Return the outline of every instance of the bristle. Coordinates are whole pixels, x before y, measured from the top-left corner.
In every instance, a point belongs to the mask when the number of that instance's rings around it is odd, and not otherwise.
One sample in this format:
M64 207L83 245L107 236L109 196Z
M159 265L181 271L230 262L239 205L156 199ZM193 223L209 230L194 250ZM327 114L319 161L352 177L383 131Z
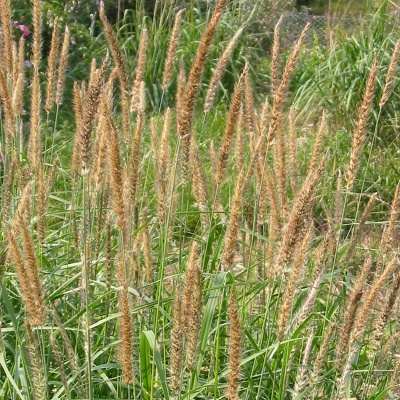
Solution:
M282 77L281 82L279 86L276 91L273 102L267 139L269 145L274 138L277 131L279 120L281 116L283 103L285 97L289 86L290 80L293 74L296 62L299 56L302 45L304 41L310 25L309 22L304 28L291 53L287 61Z
M305 258L307 254L307 250L313 231L313 227L311 223L300 245L296 255L296 259L294 261L291 274L287 285L285 289L285 295L279 312L278 327L278 338L281 342L284 338L291 311L293 300L295 297L297 285L302 271Z
M168 189L168 184L170 172L170 155L169 136L171 116L171 110L168 108L165 113L164 118L164 122L159 151L158 168L158 180L157 184L158 196L157 200L158 200L157 210L158 218L161 225L163 225L165 221L166 217L166 204Z
M130 181L130 197L131 205L135 206L137 199L137 195L140 173L140 155L145 118L145 93L144 82L142 82L140 86L139 101L137 119L135 130L131 147L130 157L129 161Z
M220 82L222 75L229 60L235 47L235 46L243 31L242 26L235 34L231 39L228 44L223 53L219 59L215 68L208 87L204 102L204 112L209 112L213 106L218 86Z
M384 334L384 329L387 322L392 311L396 301L399 295L400 289L400 272L398 272L391 287L383 308L383 309L379 314L378 318L374 325L373 349L376 350L379 348L381 340Z
M335 363L336 370L341 371L350 340L350 336L355 322L356 313L359 308L365 282L370 270L372 261L369 255L365 259L364 263L354 284L353 290L348 300L343 320L343 324L340 330L340 335L337 344Z
M327 154L323 159L319 167L316 171L310 171L300 191L295 200L293 207L283 234L282 242L275 262L275 267L272 271L275 273L282 269L286 263L290 260L293 254L295 244L304 228L304 219L312 206L315 188L321 177L327 158Z
M133 351L132 334L132 325L131 312L130 310L128 289L125 283L120 293L120 309L121 313L120 328L120 335L121 341L120 356L121 360L123 377L122 376L123 384L128 385L133 384L133 364L132 355Z
M19 220L19 227L22 234L24 249L24 253L26 262L25 267L26 273L29 280L30 288L34 303L35 309L35 313L32 317L32 325L43 325L45 321L46 316L44 298L42 287L40 279L33 241L29 233L25 220Z
M33 0L33 8L32 12L33 26L33 61L32 63L35 70L38 73L40 67L40 63L42 58L41 50L42 52L42 4L41 0Z
M138 63L137 63L135 80L133 86L131 100L130 111L136 111L142 105L140 105L142 94L141 95L142 87L140 86L144 85L144 77L146 70L146 64L148 43L149 37L148 31L145 27L142 32L140 44L138 52Z
M291 173L290 174L290 184L293 192L296 196L298 189L298 182L299 170L298 166L297 147L296 133L294 123L294 111L292 108L289 113L289 136L288 140L289 146L289 152L290 158L289 165Z
M317 135L315 139L313 151L309 166L309 170L311 170L315 169L316 165L317 165L319 156L322 148L323 140L327 132L327 122L326 113L327 112L323 111L321 119L319 123L318 131Z
M182 16L185 10L181 9L176 15L171 35L167 52L167 56L165 62L162 80L162 89L164 90L170 85L172 78L174 64L176 57L177 48L179 40L179 29Z
M40 355L41 354L39 344L35 337L28 319L25 319L25 327L27 335L27 351L29 359L30 368L32 385L32 392L35 400L45 400L48 398L47 393L46 370L45 372Z
M88 90L84 97L86 98L83 110L80 135L82 169L82 173L87 174L89 166L89 161L91 158L91 143L92 129L93 127L95 114L97 110L100 99L100 94L103 83L103 79L108 68L108 57L106 57Z
M372 211L378 193L373 193L370 198L364 211L362 215L359 223L353 235L350 240L346 254L345 259L345 263L351 259L353 255L356 246L361 240L362 236L364 232L364 228L369 217Z
M228 384L226 394L226 398L229 400L238 400L240 375L241 331L237 305L236 303L234 290L232 288L229 300L229 318L230 322L229 337L229 368L230 372L228 378Z
M4 127L6 144L11 142L12 138L16 137L15 117L12 104L12 99L10 95L6 79L3 73L0 68L0 97L2 101L3 110L4 116Z
M274 31L274 35L272 51L271 60L270 84L271 99L273 99L275 95L278 85L279 62L280 52L280 45L279 41L280 35L280 27L282 22L283 16L281 16L275 26Z
M48 58L47 73L47 79L46 96L45 109L48 113L52 109L54 102L55 77L56 73L56 66L58 57L59 45L59 36L58 17L55 17L54 21L50 51ZM61 56L65 56L62 53Z
M217 168L216 174L215 181L218 186L223 182L224 175L227 167L228 159L230 154L235 127L238 115L240 110L242 89L242 84L240 80L239 82L235 84L234 93L233 93L229 111L227 118L227 122L219 155L219 162Z
M5 62L7 74L6 75L11 78L13 69L12 47L11 16L11 11L10 0L0 0L0 13L1 29L3 36L3 46Z
M206 62L210 46L218 25L220 19L227 2L227 0L218 0L210 21L202 37L192 65L182 103L179 108L178 123L178 133L181 138L183 138L190 135L193 121L193 114L196 98L199 91L201 77L204 66Z
M173 312L173 318L172 327L170 335L171 338L170 343L171 350L170 353L170 376L171 374L170 387L171 391L175 394L179 394L181 383L182 357L183 349L183 329L181 316L182 314L182 308L181 295L179 292L174 295Z
M234 256L237 236L239 231L240 222L242 213L241 213L243 198L243 192L245 180L244 181L245 175L243 169L237 178L235 190L230 211L229 225L225 234L224 249L222 264L222 270L228 271L232 267L233 263Z
M379 106L381 108L384 106L389 99L393 85L395 73L397 65L400 52L400 41L399 39L396 43L392 56L388 71L387 73L386 80Z
M364 93L362 103L360 108L356 131L353 136L349 167L346 172L346 189L348 193L351 189L360 164L361 155L361 151L366 138L366 129L369 115L371 110L374 93L375 82L378 68L377 60L375 57L368 79Z
M383 287L387 280L395 269L399 264L399 260L395 258L390 262L389 262L385 268L380 276L375 279L360 311L357 316L353 331L353 343L359 340L364 332L367 326L366 322L369 314L377 296L380 291Z

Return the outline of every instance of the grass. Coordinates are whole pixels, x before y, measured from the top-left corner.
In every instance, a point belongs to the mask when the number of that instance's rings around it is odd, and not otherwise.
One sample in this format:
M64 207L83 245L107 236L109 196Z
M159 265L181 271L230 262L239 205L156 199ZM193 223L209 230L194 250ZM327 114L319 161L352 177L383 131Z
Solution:
M56 80L64 77L57 60L44 57L27 73L23 86L17 82L27 71L19 67L26 58L40 56L40 33L32 38L34 54L20 51L12 58L14 36L7 37L9 1L1 0L3 64L0 69L1 123L0 300L0 398L25 399L362 399L395 399L399 396L398 319L400 276L398 257L398 221L399 197L398 154L395 140L378 147L382 127L395 130L394 118L384 118L386 111L395 105L391 96L385 104L380 101L393 51L392 39L374 68L374 49L367 50L357 96L350 101L338 95L338 110L349 109L347 114L328 109L323 119L320 105L330 99L305 95L312 85L297 78L311 64L322 86L336 75L324 76L324 71L342 68L339 49L328 60L306 56L300 39L288 57L277 59L274 96L254 93L249 64L227 63L236 84L206 112L202 110L207 84L216 62L217 37L224 36L218 26L225 26L226 1L220 0L208 14L208 24L193 27L201 43L192 43L185 64L178 64L187 19L183 15L177 45L170 86L161 87L164 58L153 50L136 55L143 60L150 54L142 70L129 62L131 47L113 32L105 14L100 10L102 29L110 51L87 68L88 81L76 81L73 89L67 85L63 101L45 113L43 106L48 87L47 63L55 62ZM174 12L161 7L161 23L173 25ZM40 19L40 2L33 1L36 33ZM149 28L150 49L156 45L158 28ZM343 77L352 66L349 62L339 75ZM239 55L246 50L238 44ZM157 93L157 102L148 92ZM396 67L393 85L397 85ZM23 106L14 99L23 98Z

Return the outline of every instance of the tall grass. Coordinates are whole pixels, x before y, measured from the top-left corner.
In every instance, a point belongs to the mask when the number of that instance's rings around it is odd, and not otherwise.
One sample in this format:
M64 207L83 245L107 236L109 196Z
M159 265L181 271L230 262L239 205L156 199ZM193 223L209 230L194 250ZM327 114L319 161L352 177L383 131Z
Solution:
M258 106L247 64L239 75L226 112L208 106L200 111L204 71L228 1L219 0L210 14L189 70L179 61L179 30L186 17L178 11L171 37L168 58L163 64L162 97L170 90L178 93L175 104L148 112L145 77L153 61L146 58L146 49L154 38L141 28L140 50L134 71L101 3L99 13L109 50L102 60L92 61L88 81L74 83L73 98L62 96L68 62L68 28L61 43L56 23L49 57L41 54L41 0L33 0L35 27L32 56L8 32L12 13L9 0L1 0L1 52L6 55L0 69L1 127L1 220L0 398L61 399L393 399L398 397L399 362L397 353L400 274L397 237L400 184L386 188L384 198L366 183L375 152L370 115L375 97L383 110L388 101L382 102L375 88L380 60L371 54L368 76L350 122L354 127L351 140L338 145L344 134L331 128L331 115L312 108L299 116L287 99L307 28L293 47L285 66L279 57L279 43L274 43L274 72L272 93ZM31 56L35 68L23 87L30 96L29 121L13 98L21 93L21 65ZM206 96L210 105L235 40L224 50ZM66 128L57 118L64 108L74 110L75 122ZM317 133L309 125L317 113L320 121Z

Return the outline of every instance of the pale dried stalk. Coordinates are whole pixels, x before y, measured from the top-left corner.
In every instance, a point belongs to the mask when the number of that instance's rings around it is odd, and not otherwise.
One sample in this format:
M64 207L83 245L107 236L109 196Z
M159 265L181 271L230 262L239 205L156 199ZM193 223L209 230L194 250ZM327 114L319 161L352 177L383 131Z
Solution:
M30 323L28 319L25 319L25 327L27 335L27 348L30 365L31 376L32 384L32 390L35 400L47 400L47 388L46 375L40 356L40 351L39 344L36 339L32 331Z
M1 221L0 219L2 231L4 232L9 220L10 214L10 209L11 203L13 196L13 187L15 176L15 162L13 159L8 166L8 170L6 175L5 180L2 196L2 205L1 203L2 210Z
M244 177L245 177L243 169L239 174L236 185L231 207L230 214L229 224L225 235L224 248L222 264L222 270L228 271L232 267L233 263L234 256L237 236L239 231L239 227L241 216L241 211L243 199L243 191L245 182Z
M274 35L271 60L270 85L271 98L274 98L277 89L278 83L279 66L280 48L279 40L280 36L280 27L282 22L283 16L281 16L275 26L274 31Z
M318 392L314 388L319 384L320 380L320 375L324 365L330 345L331 345L331 340L336 328L336 323L332 323L329 327L328 331L323 333L323 340L317 355L314 362L310 379L310 387L313 388L313 393Z
M164 68L162 80L162 89L164 90L168 87L171 82L172 78L174 62L175 62L176 54L177 49L179 40L179 29L182 17L185 10L181 9L176 15L170 39L166 58Z
M359 223L350 241L346 254L344 263L346 264L352 257L356 246L359 243L364 231L364 228L369 217L372 211L378 193L373 193L370 198L364 211L362 215Z
M1 28L3 39L3 46L4 56L6 68L6 76L11 78L13 69L12 45L11 18L11 11L10 0L0 0L0 12Z
M294 249L294 247L304 228L304 222L307 215L313 204L315 188L320 179L327 160L327 155L325 155L319 167L316 171L310 171L295 201L285 229L283 233L282 241L275 263L273 271L275 273L283 268L287 262L291 259Z
M40 64L42 56L41 54L42 46L42 14L41 16L42 7L41 0L33 0L33 8L32 12L33 22L33 60L32 64L37 73L39 72Z
M85 95L85 100L82 112L82 118L80 135L82 170L82 174L87 174L91 157L91 140L92 132L95 116L100 99L100 93L103 86L103 78L105 75L108 68L108 56L106 56L100 68L95 75Z
M159 157L159 141L158 134L157 130L158 130L157 124L156 117L153 116L150 120L151 140L152 158L154 167L155 179L158 186L159 163L158 159ZM168 107L167 110L169 109Z
M207 214L208 214L208 186L203 164L198 153L197 145L194 139L192 137L191 145L193 177L192 191L198 203L200 211L200 216L201 224L203 235L206 235L209 230L210 225Z
M19 74L14 86L13 89L12 107L14 115L19 115L22 113L23 103L23 97L24 79L23 74Z
M131 312L129 302L129 296L127 284L125 283L120 293L120 310L121 314L120 327L120 335L121 341L120 356L121 360L123 377L122 376L123 384L129 385L133 383L133 362L132 355L133 351L132 334L132 325Z
M32 321L33 325L43 325L46 317L46 309L44 301L44 297L39 273L33 241L29 233L25 220L19 220L19 227L22 234L23 240L25 260L26 260L25 269L30 285L35 307L35 315Z
M239 82L235 84L234 90L227 119L226 127L224 133L223 139L221 147L219 154L219 161L216 172L215 182L217 186L220 186L223 181L232 145L232 141L234 133L236 123L239 113L241 104L242 86L242 82L240 79Z
M39 238L42 243L45 239L46 223L46 207L45 203L46 191L44 178L43 163L37 167L37 205L36 203L38 217L37 222L37 229Z
M104 7L104 3L105 2L101 1L100 6L100 10L99 15L103 25L105 34L112 54L117 68L118 75L120 82L122 91L124 96L128 96L127 95L129 91L128 86L128 76L127 72L126 59L124 55L116 34L112 26L109 22L105 14Z
M354 288L348 300L346 309L343 320L343 325L340 330L339 338L337 344L337 348L335 362L335 367L337 371L341 371L350 340L350 336L354 325L357 311L358 310L363 292L364 283L370 271L372 260L369 254L365 259L363 266L354 284Z
M282 107L285 96L287 92L288 88L294 69L296 62L299 56L301 47L304 41L310 25L309 22L304 28L291 53L287 61L281 80L280 84L276 91L274 98L273 105L271 113L270 122L267 139L268 144L271 144L275 136L282 111Z
M253 90L249 74L249 64L246 62L243 72L244 87L245 107L245 119L248 131L249 131L250 139L253 147L256 140L255 119L254 103L254 99Z
M236 146L235 156L236 164L235 162L237 174L243 169L245 162L245 147L244 124L244 111L243 104L241 104L237 123Z
M287 324L289 320L294 297L296 293L296 288L302 271L305 258L307 253L307 249L313 232L313 227L311 223L300 245L292 268L292 272L287 285L285 289L285 294L284 299L279 312L278 325L278 333L277 335L279 340L282 341L285 335Z
M397 221L399 210L400 186L400 180L396 187L396 188L393 200L391 206L391 210L388 227L384 231L382 235L380 246L380 250L379 257L377 263L377 274L381 273L383 267L388 258L389 254L392 249L394 242L393 236L395 227Z
M54 94L55 84L56 68L59 46L59 35L58 16L54 20L54 22L50 50L48 58L47 73L47 79L46 96L45 109L48 113L52 109L54 102Z
M277 179L275 181L276 183L277 193L281 210L284 220L288 219L287 218L288 204L287 187L286 160L286 151L285 140L283 130L281 124L277 129L277 142L274 147L274 165L275 175Z
M175 295L173 307L173 319L171 333L171 338L170 345L171 349L170 356L170 376L171 374L170 387L171 391L175 394L179 394L181 383L182 357L183 349L183 338L182 309L181 295L178 291Z
M196 99L199 89L203 69L206 62L210 46L218 25L220 19L227 2L227 0L219 0L216 5L211 19L204 32L202 37L192 65L184 95L184 99L179 110L177 131L180 137L182 138L190 135L193 119L193 112Z
M306 386L308 381L307 376L307 371L308 371L307 367L311 352L313 339L314 339L314 332L312 332L308 338L306 344L301 365L301 367L297 369L293 394L292 395L293 400L299 397L297 396L304 390Z
M177 85L176 102L176 109L179 114L179 110L181 110L184 98L186 83L186 75L184 62L183 57L181 57L179 63L179 72Z
M359 340L367 327L366 323L368 315L379 292L382 288L392 273L398 266L398 259L394 258L386 267L380 276L374 281L366 299L365 300L362 308L358 314L354 327L353 332L352 343L353 343Z
M109 148L108 157L110 168L111 181L113 192L114 210L117 216L117 225L121 230L125 239L126 239L127 238L126 223L127 220L126 215L125 203L123 193L124 182L122 174L122 168L118 133L114 124L110 117L107 113L105 116L104 114L106 131L110 132L109 139ZM124 243L128 242L124 239Z
M140 173L140 154L143 130L144 130L145 114L145 91L144 82L142 82L140 86L139 103L137 111L137 118L135 130L132 143L131 148L129 163L130 185L130 197L131 205L135 207L138 197L138 193L137 195Z
M32 91L31 106L30 131L28 147L28 158L32 170L36 170L39 166L41 158L40 141L40 126L41 128L40 119L41 95L40 91L39 72L38 68L34 68L32 82L32 86L31 93Z
M16 115L21 115L23 108L23 96L25 80L24 61L25 63L24 55L25 41L23 36L21 36L18 46L18 56L14 70L15 71L14 76L13 99L12 101L14 113Z
M60 376L61 381L63 385L65 392L68 398L70 396L69 392L68 379L65 370L63 361L60 353L59 348L55 340L53 332L51 332L50 335L50 343L54 356Z
M289 162L290 172L291 170L290 179L290 184L293 192L296 196L298 189L298 179L299 173L297 153L297 141L295 128L294 123L294 111L292 108L289 113L289 136L288 140L289 148L289 156L290 154Z
M372 103L374 95L374 89L378 66L376 57L375 56L373 63L368 79L364 93L362 103L359 112L359 117L356 130L353 136L349 167L346 172L346 188L347 192L350 192L357 172L360 164L361 155L361 151L366 138L366 129L369 115L372 108Z
M166 214L166 204L168 189L168 184L170 172L170 157L169 136L171 116L171 111L169 107L165 113L164 118L164 122L159 151L157 182L158 196L158 206L157 204L158 218L162 226L165 222Z
M73 372L77 373L78 369L77 357L66 330L55 309L51 304L50 306L50 311L57 326L59 330L63 344L65 350L68 357L68 361L70 365ZM81 375L76 375L79 376Z
M138 52L138 61L136 69L136 75L132 90L132 94L130 108L131 112L138 110L141 106L140 104L142 95L141 93L142 89L142 85L144 85L144 76L146 68L146 64L148 43L149 38L148 31L145 27L142 32L140 44Z
M396 43L395 48L393 52L386 78L386 80L379 106L381 108L384 106L389 99L393 85L395 72L397 65L400 52L400 41L399 39Z
M129 89L127 67L126 59L118 40L117 36L112 26L109 22L105 14L103 0L100 3L100 10L99 15L103 25L105 34L113 57L117 68L117 72L121 87L121 97L122 119L122 123L124 138L127 144L129 141L130 135L129 112Z
M322 148L323 140L327 132L327 122L326 113L324 110L320 121L317 135L315 141L312 155L309 166L309 170L314 170L317 165L319 156Z
M76 128L74 138L74 143L73 148L71 168L72 172L72 181L74 186L76 176L79 172L81 157L81 144L82 118L83 113L82 96L81 91L77 82L74 82L73 89L73 104L75 119Z
M147 208L143 208L143 214L141 222L141 225L144 226L141 231L141 235L140 235L143 247L143 253L145 264L145 282L150 284L153 280L152 264L151 243L149 230L147 224Z
M194 274L194 270L197 268L198 248L199 248L198 243L194 241L191 246L189 256L186 265L186 269L184 286L183 291L182 302L181 323L186 334L188 330L188 313L194 288L194 282L193 278Z
M232 288L229 300L229 318L230 322L229 337L229 368L230 372L228 378L228 384L226 394L226 398L229 400L238 400L240 375L240 371L241 335L240 321L239 319L238 310L235 298L234 290Z
M6 148L9 149L11 145L12 138L16 137L15 117L12 104L12 100L9 92L7 82L0 68L0 95L3 106L4 120L4 128L5 134Z
M8 239L9 249L12 257L14 261L19 284L21 291L23 301L27 310L33 321L34 325L39 325L40 318L37 318L37 314L36 305L34 294L32 291L31 283L29 279L23 257L16 241L15 235L11 232L8 232Z
M209 84L205 98L204 105L204 112L209 112L213 106L218 86L220 82L222 75L229 60L235 47L237 42L241 35L243 31L243 27L241 27L235 34L231 39L228 44L223 53L219 59L215 68Z
M184 295L182 305L182 323L186 331L187 343L187 353L186 355L188 370L195 370L197 362L199 335L201 319L201 301L202 297L201 282L201 273L198 261L198 247L197 242L193 242L188 262L184 288Z
M400 273L398 272L394 281L391 288L383 309L380 313L378 319L374 325L375 330L375 334L373 340L373 349L376 350L378 349L382 338L384 333L384 329L389 318L391 312L399 295L400 287Z

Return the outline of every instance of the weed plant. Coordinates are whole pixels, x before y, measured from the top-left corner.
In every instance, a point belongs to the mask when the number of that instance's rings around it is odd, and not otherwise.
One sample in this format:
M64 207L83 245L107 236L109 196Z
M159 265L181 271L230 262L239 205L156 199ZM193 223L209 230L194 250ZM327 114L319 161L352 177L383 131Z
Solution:
M179 59L185 14L177 13L168 41L155 45L157 32L142 24L134 67L100 3L99 16L109 52L88 66L88 81L74 82L72 99L63 92L69 57L69 30L55 24L49 53L43 57L41 0L33 0L32 53L26 54L23 37L17 44L11 30L12 14L9 0L1 0L1 38L0 89L1 106L0 315L0 399L354 399L396 399L399 395L398 317L400 278L398 247L399 178L388 165L399 158L375 153L382 112L390 102L397 66L399 45L394 48L383 91L376 91L382 60L371 51L360 98L343 124L353 126L346 142L342 143L343 131L332 129L332 113L315 108L301 114L288 101L289 87L303 48L307 25L284 64L281 59L279 23L275 29L269 93L262 103L255 101L249 63L244 64L236 78L226 107L217 107L220 78L232 55L224 51L211 76L203 75L223 16L228 0L217 1L194 49L189 70ZM171 102L148 105L152 65L163 72L160 81L153 82L162 98L171 95ZM166 59L147 59L150 47L159 46ZM380 182L370 182L375 162L383 167ZM74 113L73 125L57 119L62 110ZM33 66L29 77L24 66L28 56ZM369 118L378 105L376 119Z

